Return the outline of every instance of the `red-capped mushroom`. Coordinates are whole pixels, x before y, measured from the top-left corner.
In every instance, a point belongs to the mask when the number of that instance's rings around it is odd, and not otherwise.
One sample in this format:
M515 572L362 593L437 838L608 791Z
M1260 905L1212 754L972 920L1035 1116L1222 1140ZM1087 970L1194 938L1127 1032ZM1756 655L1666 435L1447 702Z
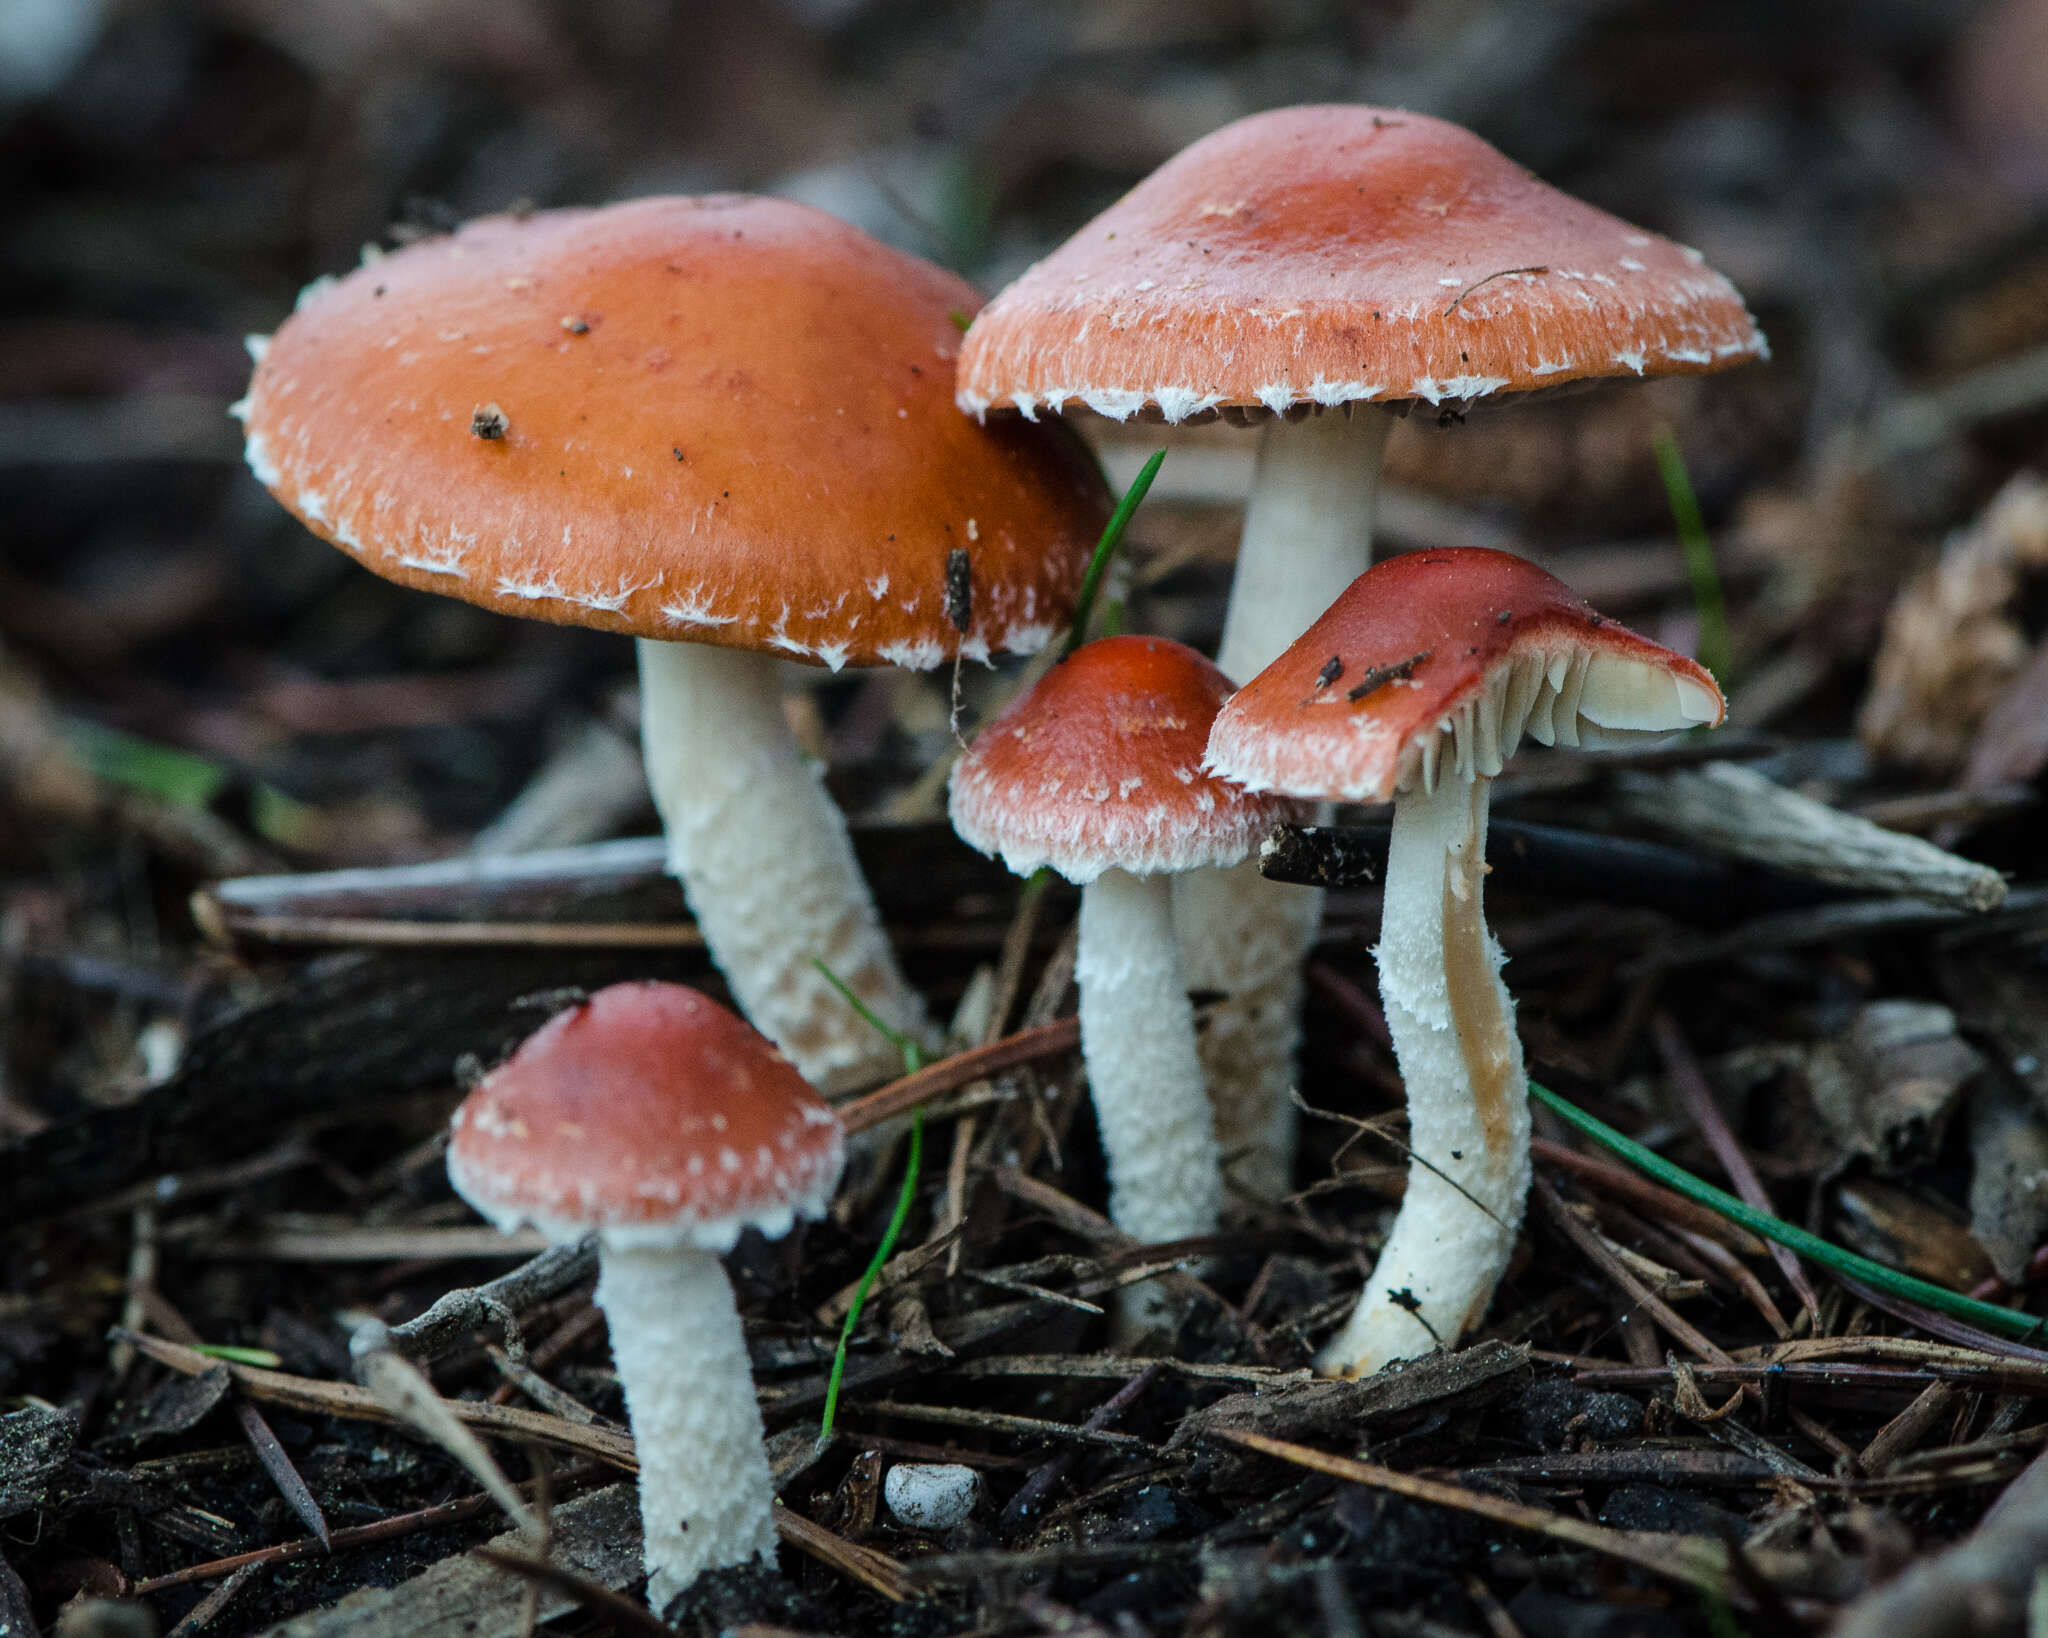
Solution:
M812 965L821 959L887 1021L915 1032L924 1015L888 948L839 815L783 719L777 662L928 668L952 657L1035 650L1063 623L1109 503L1099 475L1074 439L1041 429L975 427L950 404L957 315L979 304L970 285L813 209L785 201L720 195L485 218L314 285L262 351L242 413L251 470L312 529L387 578L510 613L641 638L643 746L675 873L741 1008L815 1079L878 1068L886 1050Z
M1240 682L1270 664L1370 562L1380 460L1391 421L1377 406L1459 409L1490 398L1588 380L1712 372L1768 352L1734 287L1692 251L1548 187L1469 130L1391 107L1327 105L1277 109L1233 122L1179 153L995 297L977 317L960 354L958 401L969 412L1086 409L1120 420L1142 413L1173 422L1220 413L1265 423L1217 662ZM1284 1192L1293 1154L1292 1069L1298 1036L1302 961L1320 918L1320 894L1260 882L1251 871L1188 876L1174 892L1191 982L1225 995L1203 1044L1221 1125L1259 1136L1264 1190Z
M1463 548L1398 556L1362 575L1304 635L1224 706L1210 736L1206 766L1257 791L1395 805L1378 954L1384 1010L1407 1092L1412 1162L1402 1206L1357 1311L1320 1360L1327 1371L1356 1376L1453 1341L1482 1315L1509 1260L1529 1183L1529 1120L1522 1060L1498 949L1483 923L1484 847L1491 780L1525 733L1545 745L1623 744L1722 720L1723 698L1701 666L1595 614L1561 582L1519 557Z
M1231 685L1211 661L1167 639L1127 636L1090 642L1060 664L981 732L952 775L950 812L961 838L1022 876L1046 866L1083 885L1076 961L1083 1054L1110 1172L1112 1221L1141 1240L1158 1242L1213 1232L1223 1198L1218 1150L1196 1048L1192 1010L1171 923L1171 874L1242 860L1293 805L1257 795L1201 771L1202 746Z
M772 1558L776 1541L771 1480L741 1324L719 1258L748 1226L778 1237L799 1217L822 1216L842 1169L841 1123L790 1063L751 1027L698 992L677 985L644 981L610 986L548 1022L474 1089L454 1116L447 1163L453 1187L485 1217L507 1231L530 1224L559 1242L600 1237L599 1289L635 1438L650 1606L659 1611L703 1571Z

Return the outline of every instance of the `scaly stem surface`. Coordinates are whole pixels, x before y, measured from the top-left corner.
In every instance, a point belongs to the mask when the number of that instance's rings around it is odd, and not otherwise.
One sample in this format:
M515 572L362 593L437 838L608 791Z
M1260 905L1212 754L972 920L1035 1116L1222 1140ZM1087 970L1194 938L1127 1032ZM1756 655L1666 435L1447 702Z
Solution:
M1141 1242L1154 1243L1213 1233L1218 1225L1222 1194L1219 1154L1196 1046L1193 1013L1174 935L1168 877L1135 875L1112 869L1082 889L1075 968L1083 1056L1110 1176L1112 1221ZM1123 1330L1126 1336L1164 1313L1150 1281L1123 1305Z
M1530 1178L1530 1122L1522 1059L1510 998L1499 976L1502 954L1485 927L1482 902L1483 863L1490 780L1461 774L1448 757L1432 793L1419 788L1396 797L1378 951L1382 1001L1407 1094L1411 1159L1404 1199L1359 1307L1318 1363L1331 1374L1366 1375L1392 1361L1450 1346L1482 1316L1507 1265L1520 1225Z
M777 662L763 655L702 645L643 641L638 644L642 682L642 739L649 781L665 827L671 872L679 877L706 943L746 1017L788 1054L807 1079L827 1087L891 1072L897 1055L837 995L813 962L824 962L882 1021L913 1037L927 1030L922 1003L903 978L887 943L840 813L822 786L823 768L803 758L782 714Z
M603 1246L596 1299L605 1312L639 1459L639 1483L649 1607L658 1612L705 1571L774 1558L777 1537L773 1519L773 1488L744 1336L727 1276L715 1254L692 1247L622 1250Z

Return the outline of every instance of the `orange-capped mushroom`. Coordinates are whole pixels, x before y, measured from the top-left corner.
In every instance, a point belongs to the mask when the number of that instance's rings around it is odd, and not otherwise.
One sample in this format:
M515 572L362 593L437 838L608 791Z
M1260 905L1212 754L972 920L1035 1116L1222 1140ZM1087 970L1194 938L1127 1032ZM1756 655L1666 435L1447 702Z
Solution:
M924 1015L887 946L839 816L783 720L775 661L918 667L1039 647L1065 620L1109 499L1079 440L1050 428L975 426L951 407L958 316L978 305L969 285L814 209L780 200L722 195L485 218L314 285L260 353L243 415L249 466L308 526L387 578L506 612L641 638L643 746L675 873L742 1009L816 1079L854 1076L889 1063L887 1049L814 969L821 959L886 1021L917 1033Z

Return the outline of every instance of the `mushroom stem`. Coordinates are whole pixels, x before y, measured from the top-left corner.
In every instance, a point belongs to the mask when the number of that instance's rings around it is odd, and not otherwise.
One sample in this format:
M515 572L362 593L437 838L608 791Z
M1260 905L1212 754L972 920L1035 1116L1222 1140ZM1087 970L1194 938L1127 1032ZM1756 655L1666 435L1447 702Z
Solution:
M1328 1374L1363 1376L1390 1362L1449 1346L1482 1315L1505 1269L1519 1231L1530 1174L1530 1123L1523 1066L1510 997L1498 974L1503 958L1483 920L1484 847L1491 780L1457 768L1448 750L1434 783L1397 795L1385 885L1381 942L1377 950L1386 1018L1408 1097L1410 1162L1406 1193L1374 1273L1348 1324L1318 1360Z
M897 968L852 849L844 818L823 789L823 768L804 759L782 714L777 661L762 655L706 645L644 641L638 644L642 692L642 740L648 778L666 832L670 871L680 878L705 941L743 1013L816 1084L842 1084L894 1067L894 1050L848 1007L811 963L821 961L883 1020L915 1037L926 1032L923 1006Z
M1290 1186L1297 1121L1289 1093L1296 1080L1305 959L1320 926L1322 892L1264 882L1251 862L1233 871L1204 870L1185 874L1175 885L1175 913L1190 985L1222 995L1200 1044L1219 1134L1236 1180L1259 1197L1277 1200ZM1372 561L1372 533L1382 459L1393 417L1362 404L1349 411L1330 410L1293 423L1277 417L1264 428L1217 660L1231 679L1243 682L1263 670L1306 630Z
M1083 1055L1110 1176L1112 1221L1140 1241L1154 1243L1214 1232L1218 1224L1222 1193L1217 1144L1196 1048L1193 1013L1172 926L1168 878L1108 869L1082 890L1075 968Z
M1328 410L1295 422L1276 417L1263 429L1217 664L1233 679L1249 679L1274 661L1372 563L1372 539L1383 454L1392 424L1391 415L1362 404L1348 411Z
M608 1243L602 1245L596 1300L604 1310L635 1439L649 1605L657 1613L704 1571L774 1558L774 1496L746 1346L731 1287L717 1255L691 1246L623 1250Z
M1319 889L1265 881L1256 855L1228 868L1206 867L1173 878L1173 917L1191 990L1221 994L1199 1038L1199 1055L1211 1098L1218 1144L1232 1184L1258 1199L1278 1202L1290 1189L1299 1115L1292 1099L1304 988L1303 960L1319 928L1323 897Z

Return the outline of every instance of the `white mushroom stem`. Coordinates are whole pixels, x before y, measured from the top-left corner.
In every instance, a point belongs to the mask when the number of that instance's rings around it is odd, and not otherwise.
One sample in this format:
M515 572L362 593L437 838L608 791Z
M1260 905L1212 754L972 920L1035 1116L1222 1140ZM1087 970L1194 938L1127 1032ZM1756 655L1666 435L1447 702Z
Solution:
M1333 409L1293 423L1277 418L1267 424L1262 434L1218 656L1220 668L1235 681L1247 680L1273 662L1371 564L1373 531L1383 454L1393 418L1382 410L1360 404L1348 412Z
M700 929L742 1012L817 1085L841 1084L895 1067L895 1052L839 996L812 963L820 960L885 1021L917 1037L926 1031L924 1008L897 968L855 857L843 817L823 788L823 768L803 757L782 714L777 662L763 655L705 645L642 641L638 644L642 693L642 739L648 779L665 828L671 872L680 878Z
M620 1249L603 1245L596 1299L605 1312L636 1445L649 1607L658 1612L705 1571L772 1559L776 1548L773 1487L745 1342L729 1281L716 1255L694 1247Z
M1275 1202L1289 1192L1299 1113L1292 1098L1304 987L1303 957L1316 938L1324 897L1319 889L1264 881L1256 855L1229 868L1204 868L1173 878L1173 917L1191 990L1225 997L1211 1008L1199 1040L1199 1054L1213 1109L1217 1140L1231 1185L1258 1199Z
M1234 1180L1256 1196L1276 1200L1290 1186L1297 1123L1291 1097L1299 1043L1304 961L1320 927L1321 891L1266 883L1252 863L1230 871L1192 871L1175 884L1175 914L1190 987L1222 995L1200 1044L1219 1134ZM1393 417L1362 404L1349 412L1332 410L1295 422L1273 419L1263 433L1217 662L1228 676L1241 683L1269 666L1371 564L1373 527L1383 452Z
M1172 926L1169 878L1110 870L1082 888L1075 967L1082 1051L1111 1180L1111 1220L1138 1240L1152 1244L1211 1233L1217 1228L1222 1195L1218 1149L1196 1049L1193 1014Z
M1507 1265L1521 1222L1530 1176L1530 1124L1523 1064L1510 998L1498 974L1503 956L1485 926L1481 901L1490 780L1446 756L1430 790L1425 781L1396 797L1377 956L1386 1018L1408 1097L1410 1161L1405 1196L1369 1284L1345 1329L1326 1349L1318 1364L1330 1374L1367 1375L1390 1362L1449 1346L1482 1316Z

